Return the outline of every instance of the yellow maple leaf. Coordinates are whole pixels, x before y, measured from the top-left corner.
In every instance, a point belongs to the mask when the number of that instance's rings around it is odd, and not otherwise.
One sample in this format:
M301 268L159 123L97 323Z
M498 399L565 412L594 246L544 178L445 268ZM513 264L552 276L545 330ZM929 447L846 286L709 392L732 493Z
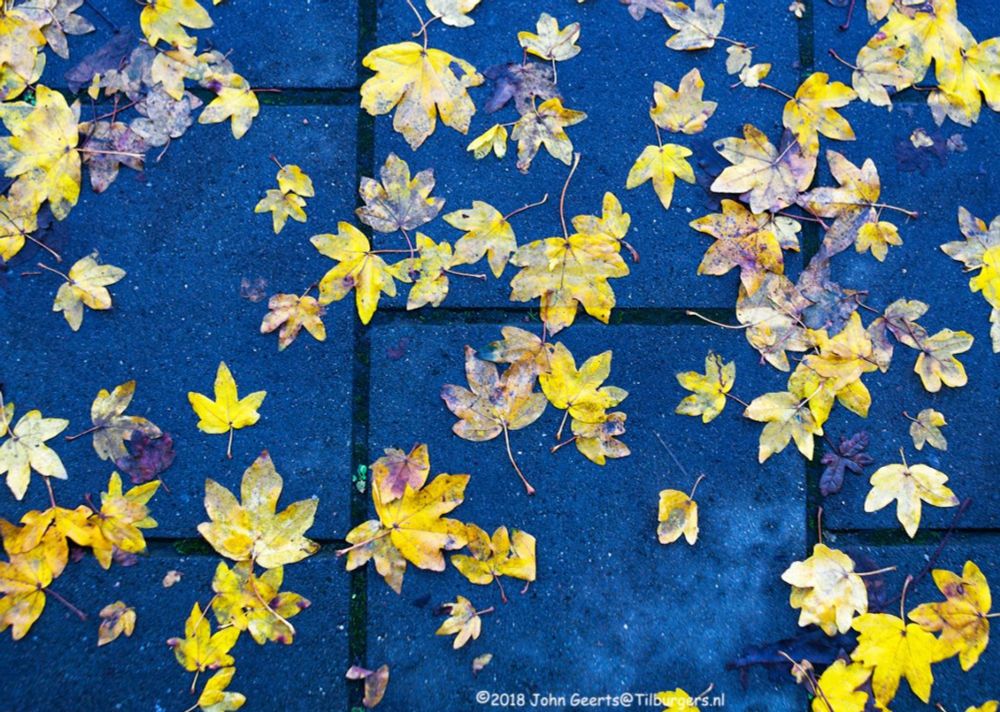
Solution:
M87 430L94 432L93 445L95 451L101 459L114 462L129 454L124 441L131 438L134 431L139 431L152 438L159 438L163 432L145 417L125 415L134 395L136 382L131 380L117 386L110 392L105 389L99 391L91 406L91 414L92 428Z
M477 611L469 599L462 596L457 596L456 601L447 603L442 605L442 611L447 612L449 616L436 631L435 635L455 635L453 642L453 649L458 649L462 647L471 639L478 639L481 632L482 622L481 615L493 611L492 607L483 611Z
M507 527L502 526L495 530L491 538L483 529L474 524L466 524L467 546L471 555L457 554L451 557L452 564L471 582L478 585L487 585L496 582L500 590L502 601L508 601L499 577L506 576L530 582L536 579L536 538L529 534L516 529L509 533Z
M98 615L101 619L98 634L98 647L102 646L114 641L123 634L127 637L131 637L136 621L136 610L119 600L103 607Z
M628 396L627 390L611 386L601 386L610 374L612 351L606 351L589 358L577 369L573 355L562 343L556 343L549 356L549 371L539 374L539 383L543 392L553 406L566 411L566 415L585 422L597 422L607 408L616 406Z
M485 255L495 277L500 278L510 257L518 249L514 232L506 217L495 208L487 203L478 200L472 202L472 207L446 214L442 217L448 224L465 232L454 245L455 264L472 264L479 261Z
M246 698L242 693L228 691L227 689L236 671L234 665L220 669L206 683L198 699L197 703L203 712L232 712L239 709L245 704Z
M393 121L393 128L404 136L411 148L417 149L435 130L438 115L444 124L462 133L466 134L476 107L467 93L468 88L482 84L484 79L470 63L437 49L423 47L415 42L408 41L377 48L366 55L362 64L376 73L361 86L361 105L370 115L382 115L396 109ZM460 69L460 76L456 76L453 65Z
M322 319L325 309L315 298L307 295L275 294L270 297L268 304L269 311L262 321L260 329L261 333L270 333L279 329L279 351L283 350L295 340L303 327L318 341L326 341L326 329Z
M279 513L275 512L283 486L283 480L276 470L269 455L265 450L244 473L241 482L241 502L224 486L210 479L206 480L205 508L211 521L198 524L198 531L218 553L235 561L250 561L268 569L300 561L316 552L320 545L306 537L305 532L313 525L317 504L316 497L295 502Z
M126 553L140 554L146 550L146 543L141 529L155 528L158 524L149 514L148 503L161 484L158 480L145 483L123 493L121 476L116 472L110 475L107 492L101 492L101 507L97 515L89 520L89 545L102 568L110 569L116 549Z
M485 157L491 153L494 153L498 159L502 159L506 154L507 150L508 130L502 124L495 124L468 144L467 150L471 152L477 160Z
M654 83L654 104L649 113L651 118L657 127L676 133L697 134L705 129L707 121L714 114L718 103L711 101L704 101L702 97L705 85L699 71L696 67L686 74L681 80L677 90L659 82Z
M977 565L971 561L966 561L961 575L942 569L932 570L933 580L947 601L921 604L908 613L908 617L928 632L941 633L939 640L941 649L938 659L944 659L957 654L963 670L968 671L977 663L989 640L991 595L987 580Z
M429 304L437 308L446 297L449 290L448 272L457 263L450 243L446 242L436 243L422 232L417 232L415 242L419 256L408 258L394 264L392 268L393 274L403 281L412 282L407 301L407 310L414 310Z
M279 566L268 569L258 577L254 572L251 562L243 561L235 564L231 569L221 561L218 565L211 585L215 594L211 606L220 627L233 626L242 631L247 630L259 645L269 641L291 645L296 631L288 619L310 606L310 601L296 593L280 591L283 579L283 567Z
M835 219L825 239L828 249L839 251L854 243L859 254L871 249L873 255L881 262L885 259L888 245L902 245L896 226L880 220L882 205L879 201L881 190L880 180L875 164L871 159L867 159L860 169L838 152L830 150L826 153L832 175L840 185L836 188L830 187L818 187L800 196L797 202L815 216Z
M519 247L511 259L511 263L523 269L511 280L511 300L525 302L537 297L541 297L541 316L551 335L574 323L579 304L583 306L586 312L603 323L608 323L616 297L607 279L627 276L630 270L620 254L621 240L628 228L630 219L613 194L606 192L603 207L604 217L599 220L593 216L577 216L572 223L576 231L562 238L554 237L534 241Z
M710 352L705 359L705 374L691 371L676 374L677 382L686 390L691 391L692 395L686 396L675 409L675 413L692 416L701 416L703 423L708 423L724 410L727 396L735 382L736 370L735 362L726 363L720 355Z
M888 705L895 695L901 678L906 678L914 694L924 702L928 703L933 679L931 664L937 656L939 643L934 636L913 623L907 624L900 617L883 613L866 613L853 620L852 628L859 633L857 647L851 654L852 659L874 670L872 674L872 687L876 701L883 706Z
M337 265L326 273L319 284L319 304L326 305L344 298L351 290L355 290L356 309L363 324L369 323L377 308L382 292L391 297L396 295L395 279L400 276L390 268L379 255L373 253L368 238L350 223L338 222L338 234L322 234L313 236L310 241L321 254L338 261Z
M444 24L456 27L467 27L474 24L474 20L467 15L478 6L481 0L426 0L425 4L429 10L435 17L439 17Z
M698 231L713 236L716 241L708 248L698 268L698 274L724 275L737 266L740 270L741 283L749 296L756 292L769 273L782 274L784 270L783 249L799 250L797 234L801 229L801 224L794 219L769 213L754 214L737 201L723 199L721 203L722 213L714 213L690 222L689 226Z
M193 48L197 41L187 33L184 28L201 29L212 27L212 21L208 12L195 0L149 0L140 14L140 26L150 45L155 47L160 40L178 47Z
M958 213L959 226L965 239L946 243L940 247L947 254L954 259L963 263L968 271L977 272L970 281L970 289L981 289L988 299L1000 289L1000 229L1000 219L995 219L989 227L982 219L974 217L965 207L960 207ZM991 320L993 327L991 331L994 352L1000 353L1000 295L995 303L990 302L993 309ZM987 273L987 277L979 278L983 272Z
M746 337L750 344L759 351L765 360L779 370L790 371L790 365L786 351L806 351L811 345L802 326L801 312L811 304L785 275L765 272L757 289L753 293L741 284L736 306L736 314L740 323L746 326Z
M794 562L782 574L781 579L793 587L790 597L790 603L793 608L800 609L799 625L804 627L813 624L818 625L826 634L831 636L849 631L855 614L865 614L868 609L868 597L864 582L854 569L854 561L841 551L829 548L822 542L814 546L812 555L803 561Z
M239 399L236 383L229 368L224 362L220 362L214 384L214 401L201 393L188 392L188 399L195 413L199 418L198 429L209 434L228 434L227 458L232 458L232 442L234 430L254 425L260 418L258 410L267 394L266 390L254 392Z
M797 90L795 96L786 103L783 116L784 126L792 131L799 144L807 154L815 154L819 148L818 133L836 140L853 140L855 135L849 123L835 110L845 106L858 97L856 92L841 82L828 83L829 75L823 72L815 72L805 79Z
M712 0L694 0L691 6L683 2L666 2L658 4L656 9L661 12L668 25L678 32L667 40L666 45L674 50L694 50L712 48L724 23L725 7L722 2L713 7Z
M60 575L68 559L64 542L53 527L42 536L37 545L27 551L18 553L7 550L9 561L0 561L0 613L0 633L11 627L14 641L23 638L44 609L46 601L45 589ZM6 537L4 543L7 549Z
M831 708L837 712L863 712L867 709L868 693L860 689L871 676L871 669L857 663L848 663L839 658L826 669L817 681L817 685L822 694L814 697L811 706L811 712L830 712Z
M636 160L628 174L626 188L630 190L651 180L655 191L665 210L670 208L676 177L691 184L695 182L693 170L686 158L692 154L691 150L676 144L665 144L656 146L647 146Z
M5 167L5 176L17 179L8 194L21 196L36 209L46 200L56 220L63 220L78 200L81 180L81 158L77 149L79 138L79 103L69 106L61 93L39 84L35 89L35 105L22 104L23 111L3 114L3 122L12 135L0 139L0 163Z
M13 193L12 194L0 196L0 260L7 262L17 255L23 247L30 234L37 230L37 210L24 199Z
M169 638L167 644L172 648L179 663L189 672L199 672L233 665L234 659L229 653L235 644L241 632L239 628L233 626L220 629L213 633L209 622L196 601L185 623L185 638Z
M608 458L616 459L628 456L630 452L628 446L616 438L625 433L625 423L628 417L624 412L602 413L594 422L571 419L571 429L573 433L573 439L579 452L595 464L603 466Z
M780 150L769 142L765 134L752 125L748 124L744 126L744 138L728 138L715 142L715 149L733 165L724 169L711 185L711 190L716 192L741 194L753 213L775 212L795 203L799 194L809 187L815 173L817 158L817 153L805 151L791 139L790 134L785 137Z
M669 544L675 542L683 535L689 545L695 545L699 533L698 506L693 497L702 477L698 477L690 494L678 490L668 489L659 492L657 537L660 544Z
M372 482L372 493L377 519L369 520L352 529L345 538L352 546L338 551L338 556L348 555L346 570L355 570L374 558L376 569L394 591L400 593L407 562L425 570L444 571L446 564L442 551L460 549L467 541L465 525L460 521L442 517L462 503L469 475L441 474L418 490L407 485L402 496L391 500L384 498L377 482Z
M963 386L969 381L964 367L954 355L970 350L975 338L967 332L944 329L931 336L922 340L919 345L922 350L914 366L914 370L920 377L925 389L930 392L938 392L942 386L957 387Z
M450 383L442 387L441 396L449 410L460 419L452 427L453 432L461 438L476 442L489 441L502 433L510 461L529 494L534 494L534 489L527 481L516 462L510 447L509 431L521 429L536 421L545 409L547 401L544 394L533 391L537 373L531 365L519 362L512 365L500 376L496 365L478 358L474 349L465 347L465 372L471 390Z
M940 429L948 424L944 415L940 412L931 408L921 410L915 419L909 416L911 423L909 431L916 450L922 450L925 444L929 444L933 447L942 451L947 450L947 441Z
M99 264L94 253L77 261L63 277L65 281L58 289L53 305L52 311L61 311L73 331L78 331L82 323L84 306L97 310L109 310L112 305L112 298L106 287L123 279L126 273L123 269L112 265Z
M911 86L914 82L913 72L901 63L906 51L901 47L894 47L890 45L881 45L873 47L869 46L862 47L857 56L852 77L852 85L860 100L876 106L884 106L892 110L892 102L886 87L891 87L897 91Z
M264 197L255 205L254 212L258 213L271 212L272 216L273 230L275 234L280 233L289 217L301 223L307 222L307 215L303 209L306 204L304 198L297 194L276 189L269 189Z
M790 379L788 391L767 393L754 399L744 411L746 417L766 424L760 436L758 460L762 463L775 453L782 451L793 439L800 452L808 459L812 458L814 447L814 435L823 435L822 424L817 422L809 406L809 398L797 388Z
M579 38L581 31L580 23L574 22L560 29L557 19L546 13L542 12L536 24L537 34L525 31L518 32L518 40L520 45L527 53L553 62L564 61L576 56L582 50L576 43Z
M522 115L515 124L510 137L518 142L518 158L517 167L523 173L527 172L539 149L544 146L551 156L567 165L571 165L573 154L573 144L565 130L568 127L579 123L587 118L587 113L566 108L559 97L553 97L543 102L535 108Z
M873 473L870 480L872 487L864 503L865 512L879 511L895 499L897 503L897 518L910 538L914 537L919 527L922 501L937 507L950 507L959 505L959 500L952 491L944 484L948 479L947 475L926 465L920 464L910 465L904 463L883 466Z
M44 418L39 410L28 411L13 426L14 403L3 405L0 400L0 437L6 434L7 438L0 447L0 475L6 473L7 485L18 501L22 499L28 487L32 470L45 477L68 478L65 468L57 453L44 443L65 430L69 423L68 419Z
M223 122L227 119L231 119L231 130L234 137L239 140L249 129L253 120L259 113L259 101L246 80L238 74L230 74L216 92L216 96L202 111L198 119L199 124L210 124Z
M828 336L826 330L810 330L806 333L820 351L805 357L803 364L817 373L821 378L829 380L829 387L832 392L836 393L855 383L860 383L861 375L878 370L873 355L874 346L861 321L860 315L854 311L841 331L832 337Z

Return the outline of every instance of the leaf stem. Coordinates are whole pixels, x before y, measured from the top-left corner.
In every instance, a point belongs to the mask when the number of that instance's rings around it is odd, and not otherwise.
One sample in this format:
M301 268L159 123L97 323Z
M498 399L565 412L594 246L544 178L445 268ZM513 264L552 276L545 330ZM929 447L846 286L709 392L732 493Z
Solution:
M903 585L900 597L900 618L905 625L906 616L905 613L905 602L907 590L913 579L913 575L907 575Z
M358 548L365 546L389 535L393 531L390 529L385 529L376 535L370 538L354 544L346 548L336 550L334 554L338 557L341 557Z
M227 450L226 454L227 458L231 460L233 456L232 453L232 448L234 432L234 428L230 425L228 433L228 439Z
M47 489L51 505L53 509L57 508L56 502L54 497L54 493L49 476L42 477L45 482Z
M725 329L736 330L742 330L753 326L754 324L750 324L730 325L715 321L693 310L686 310L684 315L693 316L712 325Z
M891 566L885 567L871 571L865 572L855 572L857 576L862 577L872 576L881 574L886 573L897 570L897 567L895 565Z
M658 432L654 430L654 434L676 465L686 477L690 478L690 475Z
M725 392L724 395L729 398L742 405L746 408L750 406L750 404L737 396L729 392Z
M60 276L67 282L73 281L64 273L43 263L40 262L36 264L39 268L43 269Z
M550 453L554 453L577 440L577 436L574 436L563 442L559 443L550 448Z
M884 203L872 203L871 206L877 208L893 210L904 214L911 218L916 219L920 217L920 213L917 211L913 211L897 206Z
M572 165L561 192L559 204L559 209L562 228L565 238L569 240L569 234L565 214L565 199L568 188L581 159L581 153L575 153Z
M549 194L545 193L541 200L533 203L526 204L502 217L504 221L509 221L509 219L529 209L540 206L546 203L549 198Z
M689 500L693 500L696 491L700 483L706 476L703 474L699 474L694 483L692 487L691 491L689 495Z
M526 479L516 461L511 448L507 424L503 422L502 427L507 453L510 461L519 477L524 485L528 495L533 495L537 492Z
M93 426L73 435L69 435L65 436L65 441L73 441L88 434L95 432L104 428L106 426L98 425Z
M501 598L502 603L506 604L509 602L499 576L494 575L493 580L498 586L500 592Z
M834 49L830 48L828 50L829 55L839 62L850 68L854 70L858 70L857 66L841 57Z
M794 96L774 86L764 82L760 82L759 86L777 93L789 100L794 101L796 100Z
M472 278L485 281L488 277L484 274L478 273L472 273L445 268L443 271L449 274L457 276Z
M563 431L567 421L569 414L569 410L568 408L564 411L564 415L562 419L559 427L555 435L556 441L561 440Z
M52 596L66 607L83 621L89 620L87 614L74 605L60 594L50 588L45 588L44 591Z

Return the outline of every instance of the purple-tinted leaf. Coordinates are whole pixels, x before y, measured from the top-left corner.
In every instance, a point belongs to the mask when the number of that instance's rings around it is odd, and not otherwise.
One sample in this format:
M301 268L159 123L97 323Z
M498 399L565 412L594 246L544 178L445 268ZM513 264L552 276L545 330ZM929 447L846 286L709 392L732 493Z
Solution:
M822 495L826 496L839 492L843 485L845 474L849 471L858 475L864 474L864 468L872 464L874 460L866 451L869 444L869 436L866 431L861 431L848 438L841 437L840 442L835 451L826 452L820 460L825 467L820 479L820 490Z
M152 438L141 430L137 430L132 433L128 446L130 454L117 460L116 465L119 469L128 474L135 485L150 481L156 478L172 465L175 455L172 438L169 433L163 433L160 437Z

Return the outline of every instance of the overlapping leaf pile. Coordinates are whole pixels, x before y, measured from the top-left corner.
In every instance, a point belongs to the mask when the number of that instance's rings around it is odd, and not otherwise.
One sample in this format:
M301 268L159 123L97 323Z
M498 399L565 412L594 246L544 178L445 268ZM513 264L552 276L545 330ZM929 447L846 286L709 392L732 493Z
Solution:
M187 86L190 81L216 96L201 112L197 121L206 124L230 120L234 137L243 137L259 110L259 102L245 78L236 73L228 57L215 49L197 54L197 39L186 30L212 27L210 14L195 0L145 4L138 18L145 39L140 42L132 32L122 31L67 73L72 92L86 88L93 107L92 116L83 120L80 100L69 105L64 95L42 83L47 48L62 58L69 58L68 36L94 31L92 24L77 13L82 0L47 0L43 2L16 2L5 8L0 29L3 49L0 58L0 119L9 135L0 138L0 165L11 182L0 197L0 261L9 262L29 241L48 251L58 262L63 258L34 235L52 219L64 220L80 198L83 168L87 168L92 189L100 194L116 179L122 166L138 171L144 170L148 151L160 148L158 159L173 140L183 135L194 121L193 112L204 104ZM110 309L111 299L104 287L123 278L123 269L97 265L93 257L82 257L67 275L48 267L65 279L54 304L75 331L80 328L83 304L93 309Z

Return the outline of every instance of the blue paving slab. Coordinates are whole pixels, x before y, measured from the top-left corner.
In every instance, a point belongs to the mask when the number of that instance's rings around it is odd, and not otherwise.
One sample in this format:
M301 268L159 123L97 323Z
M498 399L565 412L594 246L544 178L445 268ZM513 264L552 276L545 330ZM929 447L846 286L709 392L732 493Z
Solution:
M872 434L872 453L878 465L899 461L898 448L904 445L913 461L924 461L947 472L960 497L973 496L976 502L963 523L967 526L997 526L996 491L991 473L1000 461L1000 450L980 414L997 408L997 357L992 352L988 323L989 308L980 295L971 293L962 266L939 250L942 243L961 238L956 218L959 204L988 221L998 212L995 191L985 179L991 148L1000 129L1000 116L985 110L978 125L969 129L945 124L943 135L961 134L969 150L949 153L943 166L933 157L926 172L904 170L897 158L897 144L909 144L910 133L920 126L933 133L934 126L926 105L900 104L893 113L854 102L846 113L865 142L852 145L827 142L823 145L841 150L855 164L874 156L882 180L883 200L921 211L919 219L909 220L884 212L882 217L898 224L904 246L891 249L884 263L849 249L833 259L833 278L846 287L869 290L868 304L881 309L900 298L917 299L931 305L921 322L932 333L944 328L969 331L976 339L973 348L961 357L970 378L965 388L944 388L937 394L926 393L913 369L917 352L898 347L889 373L865 376L872 389L874 402L867 421L838 408L827 427L829 434L849 433L864 427ZM852 528L881 528L894 523L888 510L876 515L865 515L862 506L868 483L850 477L846 488L827 509L830 525ZM946 454L925 448L919 456L914 452L902 410L914 415L927 406L944 412L950 423L945 433L953 439ZM952 515L947 511L926 507L924 526L946 526ZM863 312L866 324L874 315ZM833 184L827 174L823 184Z
M938 536L916 545L877 544L856 537L846 536L827 537L827 543L844 551L856 561L859 569L870 570L887 566L898 566L897 571L868 579L870 608L874 612L882 610L899 616L898 598L907 575L917 576L924 568L938 544ZM1000 650L994 637L972 670L963 672L956 657L933 665L934 682L931 697L931 706L939 702L947 709L963 710L996 698L1000 685ZM953 535L945 546L933 567L960 573L966 561L971 560L980 567L994 591L1000 578L1000 541L995 534L969 534ZM906 610L912 610L917 604L944 600L928 574L916 586L908 589ZM895 712L907 712L930 709L912 693L904 681L890 708Z
M683 393L671 374L700 366L709 347L738 362L738 389L769 388L770 370L757 366L737 335L694 326L573 327L559 337L580 357L614 347L611 382L633 393L621 406L629 415L625 438L634 454L599 469L571 447L548 454L562 413L550 408L535 424L510 436L520 464L539 494L528 499L506 460L502 442L470 443L449 432L454 419L437 396L442 383L464 383L461 352L463 344L485 344L498 337L499 325L437 326L400 322L377 327L371 336L372 402L370 445L373 455L385 447L429 441L432 472L471 472L466 501L452 514L492 530L502 524L531 532L538 540L538 581L522 597L517 580L505 583L511 602L503 606L494 587L473 586L452 569L439 575L409 569L400 597L369 571L368 664L390 663L394 672L385 701L390 709L472 709L475 691L598 695L656 691L680 685L694 694L712 683L732 710L792 709L799 692L756 676L747 690L740 686L738 674L723 669L749 641L768 641L794 633L793 616L783 614L786 594L775 583L789 560L805 548L804 470L801 458L788 452L758 470L755 461L757 428L731 407L707 427L697 419L672 414ZM665 548L655 540L657 493L664 488L688 489L697 473L707 474L696 496L701 508L701 537L694 548L680 542ZM433 608L462 594L482 608L496 604L498 612L484 620L482 638L458 652L433 634L440 622ZM494 660L475 680L469 672L470 659L483 652L494 652ZM691 474L681 474L655 436L659 431Z
M515 36L520 29L534 31L539 12L550 12L563 25L576 20L582 23L581 54L557 67L565 106L587 112L589 119L567 130L583 159L567 198L567 215L598 213L605 191L614 192L632 217L632 228L626 239L640 252L641 262L630 264L631 276L613 282L620 307L733 306L739 285L735 272L723 278L699 277L695 271L710 240L688 228L688 222L717 209L717 199L700 186L677 182L671 209L664 211L649 183L627 192L624 185L630 168L645 146L657 142L648 112L655 80L674 87L689 70L698 67L706 83L705 97L720 104L704 132L695 136L664 134L663 140L690 147L696 175L706 185L727 165L711 147L715 139L742 135L743 123L755 123L776 141L780 135L783 99L769 92L728 87L735 79L725 73L725 45L701 52L677 52L664 47L670 29L654 14L636 23L624 7L609 3L508 3L500 13L486 5L472 14L477 24L463 30L434 24L430 31L431 44L470 61L480 72L495 64L521 61L522 51ZM470 92L479 109L467 137L441 125L416 153L391 128L391 117L376 118L375 160L380 163L391 150L406 159L414 170L434 167L438 181L437 194L447 199L445 211L468 207L474 199L488 201L505 213L550 194L549 204L512 219L519 243L561 234L557 199L569 169L542 151L526 176L516 170L516 143L512 142L503 161L490 157L477 161L465 149L470 140L495 123L517 120L513 104L491 116L481 110L491 93L488 83ZM798 25L789 13L779 13L775 23L760 23L761 13L773 14L772 2L757 1L728 4L725 33L757 45L756 60L773 62L772 80L780 86L795 87L798 75ZM508 303L511 266L498 281L454 280L448 306L501 306ZM404 2L393 0L379 4L378 33L379 43L402 41L415 29L415 18ZM442 222L430 223L426 232L437 239L455 239L461 234ZM798 255L785 253L789 271L796 272L802 263ZM381 244L396 246L397 237L388 237Z
M50 596L43 612L26 637L17 642L2 640L3 658L0 680L4 687L3 706L6 710L177 710L185 709L197 700L189 691L192 675L178 665L166 639L184 635L184 623L196 600L203 608L212 597L211 581L220 557L209 555L180 556L164 546L156 553L127 568L116 566L105 573L92 558L70 565L51 587L90 615L83 622ZM343 677L347 655L347 581L334 557L324 552L285 569L284 587L305 596L313 605L292 619L297 633L292 645L268 644L260 647L245 633L233 649L237 670L230 689L247 695L243 710L274 710L275 700L284 700L287 710L346 709L346 691ZM136 609L137 621L132 638L121 637L106 646L97 648L98 613L104 605L120 600ZM182 579L170 588L163 588L162 579L170 570L181 571ZM38 661L45 659L45 674L39 674ZM207 675L200 676L199 690Z
M138 384L132 412L145 415L175 436L177 459L165 476L172 493L160 493L153 502L159 536L195 536L194 526L203 519L204 478L210 477L234 488L244 469L267 447L285 481L284 502L318 495L320 502L314 534L324 538L343 531L347 518L350 471L352 339L355 317L348 305L328 311L328 341L319 344L304 332L284 353L277 352L277 336L258 333L268 294L280 291L299 293L333 264L308 243L309 234L335 228L334 217L352 209L354 111L347 107L265 107L249 133L237 144L226 126L196 126L172 145L160 163L149 166L145 180L125 171L105 194L95 195L86 187L80 204L64 222L53 225L49 241L67 257L65 265L97 248L105 261L123 267L129 274L111 289L115 302L112 311L87 314L77 334L50 308L59 281L55 275L19 277L45 255L28 246L5 274L0 339L6 355L3 369L4 395L24 412L29 406L71 421L67 434L88 428L91 401L98 392L134 377ZM219 360L227 361L243 393L268 389L259 424L235 433L233 461L225 460L226 436L202 434L185 395L191 390L210 394ZM273 152L299 165L314 178L317 195L307 206L312 216L306 224L290 222L279 236L272 233L270 216L253 214L253 205L275 182L276 167L268 157ZM112 466L98 459L88 439L66 442L54 441L71 477L55 484L58 500L70 505L105 486ZM16 519L29 507L46 507L45 486L36 480L20 504L5 490L0 496L0 515ZM266 283L255 302L241 296L241 281ZM337 143L326 140L334 129L348 129Z
M266 8L266 21L261 16L261 5L229 2L216 6L202 2L214 21L214 27L190 32L199 38L199 49L217 49L229 55L236 71L245 76L254 88L340 88L356 86L358 19L358 0L309 0L305 2L281 4ZM64 73L114 37L115 30L86 5L79 12L95 26L96 32L69 38L70 58L65 61L50 52L42 82L57 87L67 87ZM129 0L98 0L97 7L121 30L127 30L142 38L139 20L141 6Z
M875 460L863 478L848 474L841 492L826 498L823 515L829 528L902 530L895 517L895 504L875 513L865 513L862 506L870 489L869 477L879 466L900 462L899 449L904 448L909 463L923 463L949 474L949 485L961 500L971 496L973 503L961 520L961 527L996 528L1000 521L997 511L1000 495L995 485L995 472L1000 461L1000 448L989 423L983 421L982 413L995 412L997 407L998 371L995 358L985 343L977 345L964 361L970 384L960 389L943 388L938 394L928 394L921 385L919 377L911 371L917 354L909 349L897 349L892 368L887 374L874 373L865 377L874 397L868 419L860 418L841 408L836 408L825 428L832 441L839 442L839 436L865 429L870 435L869 452ZM914 418L923 408L933 408L943 413L949 424L942 430L948 440L948 451L942 452L927 445L920 451L915 450L909 434L910 422L901 415L905 409ZM924 504L920 528L938 529L947 528L955 513L954 508L939 508ZM943 325L943 320L926 323Z

